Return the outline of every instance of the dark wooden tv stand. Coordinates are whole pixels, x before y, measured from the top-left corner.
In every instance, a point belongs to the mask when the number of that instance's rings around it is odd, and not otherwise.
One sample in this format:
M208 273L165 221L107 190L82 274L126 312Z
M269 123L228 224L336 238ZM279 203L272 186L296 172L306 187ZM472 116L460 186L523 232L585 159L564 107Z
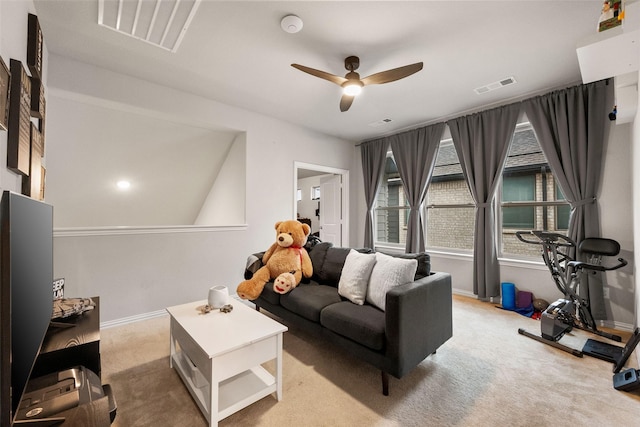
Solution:
M64 319L58 319L50 325L42 345L40 352L30 376L33 378L76 366L84 366L100 376L101 372L100 347L100 297L93 297L92 300L96 303L96 307L79 315Z
M50 325L44 339L30 378L35 378L74 367L83 366L100 376L101 372L100 347L100 297L91 297L96 304L94 309L66 319L58 319ZM109 402L106 396L88 404L81 405L55 415L56 421L50 425L70 426L105 427L110 426ZM39 421L38 427L47 424ZM19 426L25 422L18 422ZM61 417L65 420L60 423Z

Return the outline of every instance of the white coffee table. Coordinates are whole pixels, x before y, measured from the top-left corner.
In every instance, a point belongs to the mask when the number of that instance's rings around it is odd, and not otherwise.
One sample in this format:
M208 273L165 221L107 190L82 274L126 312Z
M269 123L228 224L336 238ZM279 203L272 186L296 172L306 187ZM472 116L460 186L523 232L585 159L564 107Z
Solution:
M278 402L282 397L282 352L283 334L288 328L239 301L231 298L233 309L230 313L222 313L218 310L205 314L200 314L198 307L206 305L206 300L170 307L166 309L170 315L170 364L179 374L190 393L211 426L217 426L219 421L264 397L275 392ZM275 358L275 376L260 365Z

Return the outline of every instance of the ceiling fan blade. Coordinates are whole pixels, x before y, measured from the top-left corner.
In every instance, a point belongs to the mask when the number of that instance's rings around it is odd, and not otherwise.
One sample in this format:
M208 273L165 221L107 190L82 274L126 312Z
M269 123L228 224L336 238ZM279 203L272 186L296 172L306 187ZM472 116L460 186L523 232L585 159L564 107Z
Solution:
M423 69L423 62L418 63L412 64L397 68L377 73L370 76L366 77L361 80L364 85L381 84L395 81L404 78L413 74Z
M341 85L348 80L343 77L338 76L319 70L297 64L291 64L291 66L299 70L320 78L327 80L338 85Z
M340 104L340 111L343 112L347 111L350 107L355 97L355 96L344 95L341 97Z

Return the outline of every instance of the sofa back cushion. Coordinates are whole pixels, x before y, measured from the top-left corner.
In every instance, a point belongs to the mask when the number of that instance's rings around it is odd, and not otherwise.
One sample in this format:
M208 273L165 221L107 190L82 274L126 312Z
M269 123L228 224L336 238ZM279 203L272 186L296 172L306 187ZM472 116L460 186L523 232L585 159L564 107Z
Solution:
M351 248L339 247L334 247L331 242L322 242L313 247L309 253L313 267L313 279L320 284L337 287L339 282L344 264ZM354 249L361 253L372 253L373 251L367 248Z
M321 284L337 287L347 255L349 254L350 248L336 247L330 242L322 242L315 245L309 252L313 267L313 279ZM415 275L415 280L417 280L430 275L430 258L429 254L425 252L419 253L403 254L391 253L386 254L397 258L410 259L416 259L418 264ZM361 253L373 253L373 249L365 248L354 249Z
M389 290L395 287L410 283L415 280L415 276L417 269L418 260L391 256L378 252L376 255L376 262L373 267L370 278L366 294L366 302L375 306L384 311L386 307L386 295Z
M418 280L422 278L430 275L430 258L429 254L425 252L419 253L411 253L407 254L387 253L386 254L397 258L410 259L415 259L418 263L416 271L414 280Z
M370 276L376 262L376 253L364 254L352 249L351 249L346 258L339 281L338 288L338 293L352 302L359 305L363 305L365 301Z

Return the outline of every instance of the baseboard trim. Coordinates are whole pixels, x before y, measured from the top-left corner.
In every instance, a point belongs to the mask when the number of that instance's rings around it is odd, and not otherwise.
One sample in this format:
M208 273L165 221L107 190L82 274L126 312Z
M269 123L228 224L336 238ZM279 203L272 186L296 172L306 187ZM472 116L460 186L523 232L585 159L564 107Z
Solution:
M151 319L159 317L168 316L167 310L163 309L155 311L144 313L138 315L130 316L103 322L100 323L100 328L105 329L113 327L121 326L137 322ZM255 304L249 301L242 300L236 293L229 296L236 301L247 305L251 307L251 308L255 308Z
M602 320L598 321L598 326L600 326L617 330L629 332L633 332L635 329L633 325L628 323L606 320Z
M635 328L633 324L608 320L598 320L598 326L609 328L621 331L630 332L634 332ZM484 301L470 291L452 288L452 294L456 295L468 297L482 301ZM498 301L501 299L498 295L497 297L493 297ZM489 302L493 302L492 298ZM638 357L640 360L640 353Z
M126 325L140 321L147 320L159 317L168 316L168 314L165 309L155 311L127 317L116 319L110 321L100 322L100 328L103 329ZM603 321L599 321L599 326L610 328L623 331L633 332L635 328L632 324L607 320ZM478 296L469 291L457 289L452 289L452 294L478 299ZM232 294L230 297L237 301L252 307L256 306L250 302L240 299L236 294ZM640 360L640 353L638 357Z
M453 294L468 297L478 299L477 295L476 295L471 291L462 290L454 288L453 287L452 292Z
M168 314L165 309L155 311L132 316L116 319L110 321L100 322L100 329L105 329L113 327L121 326L133 323L140 321L147 320L159 317L168 316Z

